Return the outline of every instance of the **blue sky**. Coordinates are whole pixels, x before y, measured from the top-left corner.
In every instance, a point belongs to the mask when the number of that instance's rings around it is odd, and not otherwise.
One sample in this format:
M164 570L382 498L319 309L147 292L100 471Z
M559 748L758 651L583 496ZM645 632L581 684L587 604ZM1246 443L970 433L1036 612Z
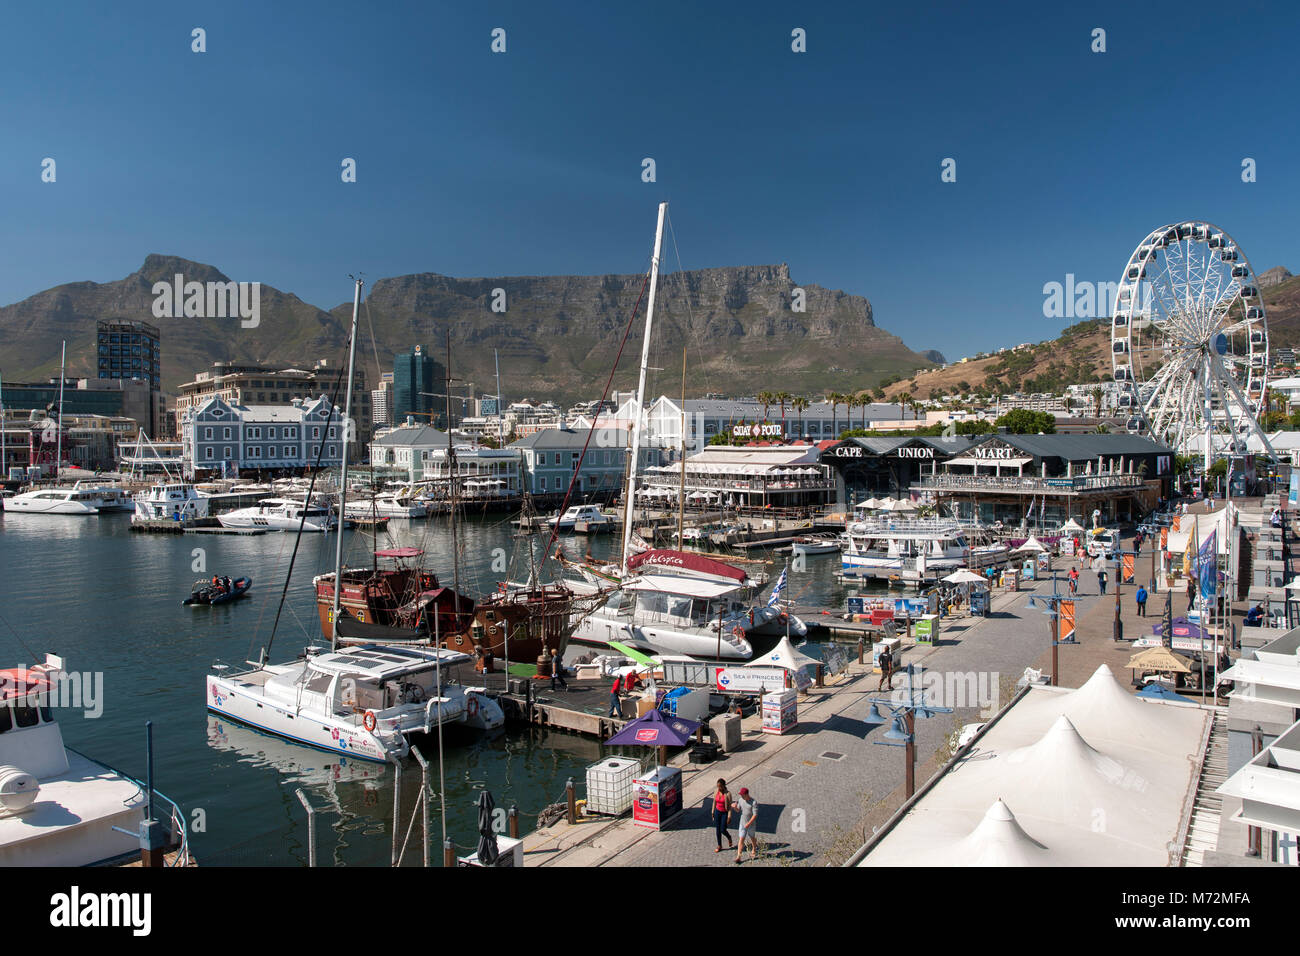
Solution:
M0 302L7 304L64 281L120 279L155 251L211 263L239 281L263 281L328 309L350 297L349 271L376 277L426 271L460 276L632 272L646 268L656 203L667 198L683 268L788 262L795 280L868 296L879 323L917 349L938 348L949 357L1050 337L1074 320L1043 318L1044 282L1116 280L1135 244L1157 225L1192 217L1218 223L1236 238L1258 272L1279 264L1300 272L1297 238L1295 8L1284 4L1098 4L1053 10L1049 4L514 4L159 3L26 5L9 10L0 40ZM340 182L342 158L357 159L358 182ZM192 28L207 30L207 53L190 52ZM57 160L57 183L40 182L42 158ZM507 53L490 52L492 28L506 29ZM1092 28L1106 29L1106 53L1090 52ZM656 159L657 183L641 182L642 158ZM940 182L943 158L957 160L957 182ZM1242 158L1257 160L1257 182L1241 182ZM807 30L807 53L791 52L793 28ZM679 266L670 244L664 267Z

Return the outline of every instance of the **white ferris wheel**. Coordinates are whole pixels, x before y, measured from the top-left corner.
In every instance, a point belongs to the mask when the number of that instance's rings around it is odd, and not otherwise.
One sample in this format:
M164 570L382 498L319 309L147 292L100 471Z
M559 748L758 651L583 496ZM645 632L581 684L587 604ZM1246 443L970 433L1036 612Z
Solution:
M1248 435L1257 434L1269 456L1276 457L1258 421L1264 401L1268 360L1268 337L1264 305L1253 269L1237 243L1224 230L1203 221L1185 221L1151 231L1131 255L1118 286L1112 320L1112 358L1120 413L1128 417L1128 431L1148 434L1182 454L1203 453L1207 470L1215 455L1245 455Z

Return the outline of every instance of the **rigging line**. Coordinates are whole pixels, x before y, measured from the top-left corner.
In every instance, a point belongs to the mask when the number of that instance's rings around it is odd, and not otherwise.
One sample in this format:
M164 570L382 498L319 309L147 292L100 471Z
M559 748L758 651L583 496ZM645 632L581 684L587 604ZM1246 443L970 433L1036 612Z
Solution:
M617 354L604 388L598 409L603 408L631 331L650 281L650 271L647 270L641 291L630 315ZM596 430L595 425L599 415L597 411L597 419L593 421L593 427L589 429L582 451L561 505L561 515L567 510L574 486L579 477L592 436ZM558 519L552 530L542 555L542 563L546 562L558 537L560 523ZM631 502L623 502L625 513L631 506ZM635 413L640 415L643 410L638 408ZM632 462L630 467L636 467L636 463ZM631 456L630 445L628 455Z
M375 335L368 301L369 297L368 295L365 302L367 324L370 334L376 367L376 377L375 382L377 387L382 384L382 367L379 360L377 350L377 340Z
M300 514L300 522L270 636L262 652L261 663L267 662L284 606L302 538L303 529L328 439L328 427L335 421L338 393L343 384L344 374L336 378L334 389L330 399L330 413L325 424L325 432L318 443L316 460ZM348 435L348 422L341 422L340 438L342 454L347 455ZM343 535L344 516L341 508L335 534ZM340 572L332 584L341 598L342 576ZM353 333L351 326L345 343L351 351ZM302 426L304 430L303 438L307 441L305 420ZM327 508L327 522L333 508ZM352 384L351 377L347 375L349 389Z
M677 277L682 289L683 302L687 313L687 332L697 350L697 367L703 367L705 357L700 337L694 323L692 311L690 305L690 290L685 279L685 272L672 223L671 211L667 211L666 217L669 228L669 232L678 265Z
M40 663L42 659L35 652L23 639L19 633L3 615L0 615L0 622L4 623L14 635L20 644L28 654L32 656L33 665Z

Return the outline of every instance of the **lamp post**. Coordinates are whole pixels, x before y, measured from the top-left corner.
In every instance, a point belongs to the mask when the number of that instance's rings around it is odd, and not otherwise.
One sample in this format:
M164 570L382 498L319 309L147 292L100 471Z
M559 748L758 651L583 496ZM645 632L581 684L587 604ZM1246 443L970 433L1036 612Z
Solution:
M1053 591L1051 595L1030 597L1028 607L1033 608L1042 608L1044 613L1049 616L1049 631L1052 649L1051 668L1051 686L1059 686L1058 647L1063 644L1078 644L1073 634L1062 641L1059 636L1060 602L1066 598L1059 593L1058 586L1059 576L1054 572L1052 577Z
M902 692L906 695L904 702L898 703L888 698L870 698L871 707L864 721L870 725L879 725L889 721L892 725L884 735L885 740L873 742L878 745L905 747L905 786L906 798L910 799L915 794L915 717L927 718L943 713L953 713L953 708L927 705L924 699L924 691L915 687L913 679L915 665L909 663L907 667L907 683ZM881 705L890 710L887 716L880 712Z
M1115 605L1113 623L1113 642L1119 642L1124 634L1121 619L1121 593L1123 564L1122 560L1123 554L1122 549L1118 548L1114 551L1115 569Z

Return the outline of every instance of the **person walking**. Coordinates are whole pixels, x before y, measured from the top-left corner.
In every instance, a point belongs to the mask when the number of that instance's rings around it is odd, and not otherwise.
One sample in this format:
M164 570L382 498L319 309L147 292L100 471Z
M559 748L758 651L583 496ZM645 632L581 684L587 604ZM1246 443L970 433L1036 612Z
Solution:
M1103 596L1106 594L1107 578L1107 574L1105 570L1099 568L1097 572L1097 578L1099 590L1099 594Z
M620 693L623 686L622 677L620 674L615 680L611 688L610 707L608 717L617 717L621 715L621 706Z
M1188 604L1189 613L1194 607L1196 595L1196 581L1194 576L1189 576L1187 584Z
M552 651L551 660L551 689L555 691L557 680L561 688L567 690L568 688L564 673L564 668L561 662L558 649Z
M729 849L735 846L728 829L729 816L733 809L737 809L737 804L732 799L727 787L725 779L719 777L715 790L712 809L717 845L715 853L722 852L722 837L726 837Z
M742 862L742 856L747 840L751 848L750 859L752 863L757 858L758 844L756 832L756 820L757 802L753 798L748 789L742 787L739 792L739 797L736 805L739 811L739 832L736 857L734 862L738 864Z
M892 690L892 676L893 660L891 651L888 645L886 645L879 656L878 661L881 671L881 675L877 690L887 689L884 686L888 683L888 690Z
M1145 610L1148 597L1148 593L1143 585L1139 585L1135 595L1139 617L1145 617Z

